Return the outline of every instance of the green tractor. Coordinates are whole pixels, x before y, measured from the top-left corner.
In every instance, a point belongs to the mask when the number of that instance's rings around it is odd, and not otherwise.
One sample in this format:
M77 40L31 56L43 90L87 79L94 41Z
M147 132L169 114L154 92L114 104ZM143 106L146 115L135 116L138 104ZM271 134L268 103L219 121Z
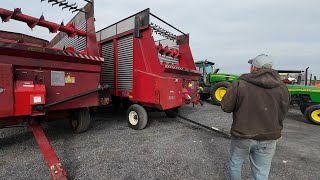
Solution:
M301 113L305 115L306 119L310 121L312 123L318 125L320 125L320 87L314 86L310 86L312 85L310 82L308 86L308 67L305 72L305 78L304 83L305 84L301 85L301 78L297 78L300 79L296 84L288 84L288 88L290 95L290 100L291 104L295 105L299 105ZM313 85L317 84L315 81ZM310 81L311 83L311 80L312 76L311 76Z
M212 100L214 104L219 105L220 105L222 99L226 92L226 90L232 82L236 81L239 77L240 76L229 74L221 74L217 72L220 70L215 68L215 63L206 60L204 61L199 61L195 62L198 71L202 72L201 79L200 77L199 83L199 87L202 87L203 90L200 93L200 99L202 100L206 100L211 97Z

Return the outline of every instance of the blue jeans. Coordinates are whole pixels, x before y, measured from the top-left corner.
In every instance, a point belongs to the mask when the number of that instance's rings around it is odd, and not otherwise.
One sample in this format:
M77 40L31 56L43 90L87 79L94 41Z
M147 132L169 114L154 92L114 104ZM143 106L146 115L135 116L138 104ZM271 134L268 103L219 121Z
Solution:
M277 140L263 141L258 141L250 139L241 139L233 137L231 141L230 152L230 160L229 164L230 172L230 180L241 180L241 172L242 166L245 160L249 158L251 166L251 178L254 180L267 180L270 171L271 163L276 148L276 144Z

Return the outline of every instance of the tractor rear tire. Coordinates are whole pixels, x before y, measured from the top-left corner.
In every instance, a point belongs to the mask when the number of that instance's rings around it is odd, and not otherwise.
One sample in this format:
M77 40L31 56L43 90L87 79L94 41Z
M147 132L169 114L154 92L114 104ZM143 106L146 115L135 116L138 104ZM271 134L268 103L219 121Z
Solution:
M167 117L170 118L175 118L178 116L175 114L179 114L179 108L181 107L178 107L170 109L163 111L165 112Z
M136 130L140 130L145 128L148 122L148 115L144 107L138 104L133 104L128 108L127 112L128 126L133 129Z
M231 83L224 81L216 83L212 86L212 89L211 98L214 104L220 106L221 104L222 99L225 94L227 89L230 85Z
M305 116L307 119L308 120L312 123L318 125L320 125L320 104L316 104L318 105L313 105L308 107L305 112Z
M210 98L210 94L208 93L200 93L200 100L204 101Z
M81 133L87 131L89 129L91 122L91 118L89 110L89 108L82 108L80 109L76 109L72 118L70 121L71 128L72 128L75 133Z

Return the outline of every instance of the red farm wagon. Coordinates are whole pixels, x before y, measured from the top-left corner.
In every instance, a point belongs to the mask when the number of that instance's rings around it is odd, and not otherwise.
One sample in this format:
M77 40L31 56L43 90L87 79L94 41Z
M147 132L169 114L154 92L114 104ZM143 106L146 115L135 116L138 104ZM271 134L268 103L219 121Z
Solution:
M72 128L76 132L84 132L89 128L91 120L89 111L91 107L95 107L112 103L117 106L121 104L128 109L127 114L129 126L134 129L143 129L148 121L148 111L165 111L168 117L174 117L180 106L191 103L197 104L199 100L198 89L198 81L200 74L196 69L189 45L189 35L184 33L153 14L147 9L101 30L96 33L95 25L93 0L84 0L89 3L83 8L78 8L78 5L59 0L50 0L49 3L78 13L68 24L58 24L48 21L42 16L38 18L32 17L22 13L21 9L17 8L12 11L0 8L0 16L3 22L14 20L24 22L31 28L38 26L48 28L51 33L58 33L50 42L45 40L17 33L0 31L0 128L23 124L28 126L33 132L53 179L67 179L67 174L47 139L41 127L41 122L54 120L68 117ZM175 35L150 21L153 20L180 34Z
M90 123L90 118L89 107L98 106L101 102L108 103L108 96L102 97L99 91L105 91L105 87L100 85L101 66L104 60L99 55L99 47L96 38L93 11L93 2L91 1L84 8L80 9L73 5L63 1L63 6L67 7L74 11L79 11L77 15L66 25L62 24L57 24L46 20L43 16L36 18L23 14L21 9L17 8L12 11L0 8L0 15L4 23L13 20L24 22L31 28L38 26L47 27L52 34L60 31L54 39L50 42L22 34L0 31L0 128L22 124L26 124L33 132L42 153L47 163L48 168L53 179L66 179L67 175L46 137L41 127L41 121L55 120L62 117L70 117L71 126L75 132L82 132L88 130ZM60 1L50 1L53 3L61 4Z
M177 112L179 107L186 104L193 103L197 104L199 100L198 89L198 81L200 74L196 69L189 44L189 35L184 33L151 13L149 9L145 10L105 28L97 32L97 39L99 42L101 50L101 55L105 60L102 66L102 85L109 85L112 96L113 103L118 105L122 102L123 107L128 108L127 114L129 126L134 129L143 129L146 125L148 121L148 116L147 111L152 110L165 111L168 117L174 117L174 113L169 112ZM181 34L177 36L150 21L153 20ZM154 39L161 37L160 41Z

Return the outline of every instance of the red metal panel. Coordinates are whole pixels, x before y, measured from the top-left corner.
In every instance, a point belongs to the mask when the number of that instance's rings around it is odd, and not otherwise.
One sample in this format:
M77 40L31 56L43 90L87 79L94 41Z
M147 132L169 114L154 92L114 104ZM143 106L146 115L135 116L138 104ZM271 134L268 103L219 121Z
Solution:
M182 79L178 78L161 78L160 81L160 90L161 88L160 95L160 103L163 110L164 108L164 110L180 106L185 104L184 100L183 102L182 92Z
M196 93L198 88L197 81L200 75L196 70L189 44L187 42L180 44L179 50L174 50L182 54L179 57L179 63L174 65L172 64L160 63L157 48L152 35L152 28L148 28L141 31L142 38L133 38L133 89L129 94L129 98L133 101L139 102L146 106L149 106L164 110L180 106L186 104L186 100L188 99ZM124 96L123 92L128 92L128 90L120 90L115 90L117 96ZM117 82L117 75L118 69L115 68L115 85ZM115 42L119 35L116 37L111 37ZM196 97L193 102L197 101L200 98ZM115 56L117 56L117 51L115 48ZM119 64L115 60L115 66ZM104 39L100 42L106 41Z
M134 81L133 88L134 90L132 94L132 100L135 100L141 102L152 104L159 104L160 102L160 96L159 98L160 91L158 78L152 74L149 74L138 70L134 73L133 78L138 80Z
M99 56L99 49L96 37L94 21L94 17L91 17L87 19L87 48L88 46L87 51L88 55Z
M100 79L100 72L92 73L93 72L72 71L70 70L66 71L62 69L42 69L41 71L37 69L32 69L18 68L15 73L16 79L26 81L34 80L36 76L40 77L39 72L41 72L43 80L42 79L43 83L46 87L46 102L47 104L51 103L82 93L98 88ZM98 93L95 93L67 102L54 106L47 110L60 110L76 108L85 107L95 106L99 105ZM62 78L60 82L58 82L62 84L55 85L52 76L52 71L56 72L61 73Z
M100 64L103 62L101 62L95 65L88 62L87 63L83 63L74 61L70 62L63 62L68 60L69 59L65 57L57 60L58 59L52 60L39 59L31 58L26 58L10 56L6 56L0 55L0 63L4 63L11 64L14 62L14 65L19 65L19 67L37 67L33 69L60 69L77 71L96 72L100 73L101 69L101 68ZM64 60L65 61L60 61L60 60Z
M34 84L33 81L16 81L15 84L15 90L14 88L15 94L15 101L14 106L15 112L15 116L32 115L32 105L43 104L45 104L45 96L46 90L44 85Z
M13 89L13 68L12 64L1 64L0 62L0 117L8 117L13 116L14 112L13 104L14 102Z

